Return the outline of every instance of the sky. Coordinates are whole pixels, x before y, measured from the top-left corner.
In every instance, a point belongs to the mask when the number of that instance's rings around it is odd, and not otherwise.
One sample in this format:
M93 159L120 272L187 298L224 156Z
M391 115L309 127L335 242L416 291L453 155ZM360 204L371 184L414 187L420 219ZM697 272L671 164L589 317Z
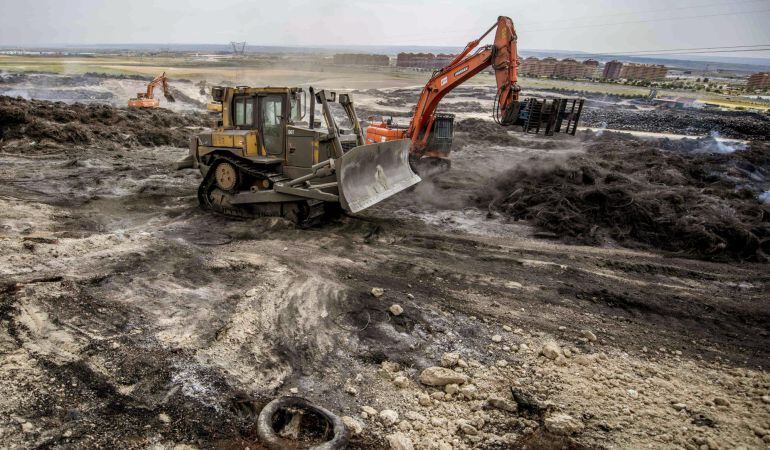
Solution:
M513 18L521 49L585 51L599 53L621 53L637 51L763 45L770 50L770 0L384 0L271 0L113 0L0 0L0 46L46 46L92 44L225 44L231 41L246 41L251 45L308 46L359 45L462 46L482 33L502 14ZM729 48L730 52L713 53L721 56L770 57L770 51L736 52Z

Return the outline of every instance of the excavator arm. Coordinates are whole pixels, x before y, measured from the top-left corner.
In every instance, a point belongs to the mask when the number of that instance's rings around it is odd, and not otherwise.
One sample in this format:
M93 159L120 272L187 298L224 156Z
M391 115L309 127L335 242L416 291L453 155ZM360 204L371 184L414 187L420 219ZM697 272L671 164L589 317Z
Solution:
M510 121L510 117L516 115L518 110L518 96L520 89L517 83L517 37L511 18L500 16L496 24L491 27L479 38L470 42L460 54L444 68L433 75L421 92L407 135L412 141L413 152L422 152L427 146L434 123L436 110L441 99L455 88L484 70L491 65L494 69L498 89L495 116ZM494 45L477 48L477 52L471 53L488 34L497 27Z
M161 86L163 91L164 97L170 102L174 102L175 100L170 91L167 77L164 71L162 74L154 78L147 86L145 97L150 99L154 98L154 90L157 86Z
M154 96L154 91L156 87L161 86L163 91L163 94L167 101L172 102L176 102L170 91L167 78L165 72L154 78L151 82L147 84L146 91L138 93L136 97L129 100L129 107L153 108L159 106L159 101Z
M519 97L517 36L512 20L502 15L480 38L468 43L462 52L455 57L446 67L434 73L421 92L408 128L404 129L385 122L367 128L367 142L380 142L399 139L411 139L410 154L413 160L425 157L446 158L450 151L454 116L435 112L442 98L455 88L491 66L495 75L497 87L493 115L496 122L503 126L520 125L525 132L540 132L542 128L546 135L561 131L563 120L568 120L564 132L574 135L583 103L581 99L555 99L550 101L533 99L520 101ZM494 44L480 47L480 42L496 28Z

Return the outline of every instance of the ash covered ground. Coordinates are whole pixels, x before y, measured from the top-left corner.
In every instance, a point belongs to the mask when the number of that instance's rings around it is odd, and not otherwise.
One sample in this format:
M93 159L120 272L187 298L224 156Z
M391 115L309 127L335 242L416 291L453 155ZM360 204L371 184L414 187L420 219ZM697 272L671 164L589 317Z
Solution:
M714 138L686 141L651 139L605 132L546 138L507 132L475 119L492 100L474 97L470 87L448 101L462 111L479 102L478 112L459 112L452 171L430 179L362 214L309 230L299 230L279 219L232 221L198 210L195 194L200 177L194 170L173 171L172 163L186 154L184 135L206 124L199 115L161 111L139 114L99 105L67 105L2 98L0 102L0 246L0 447L259 448L255 417L270 398L297 393L343 416L353 433L350 448L385 448L408 439L417 448L765 448L770 437L769 272L766 257L767 206L760 201L767 186L768 148L755 137L726 153ZM630 207L622 200L596 212L574 200L595 198L584 192L609 189L621 186L634 202L658 192L683 193L682 213L715 207L757 238L752 252L732 252L717 244L705 254L646 240L623 227L610 226ZM359 93L361 109L380 113L414 92L369 91ZM571 203L570 215L555 221L542 218L555 203L523 201L544 190ZM436 366L450 367L458 379L446 386L425 385L424 369ZM147 129L164 137L149 141L139 139Z

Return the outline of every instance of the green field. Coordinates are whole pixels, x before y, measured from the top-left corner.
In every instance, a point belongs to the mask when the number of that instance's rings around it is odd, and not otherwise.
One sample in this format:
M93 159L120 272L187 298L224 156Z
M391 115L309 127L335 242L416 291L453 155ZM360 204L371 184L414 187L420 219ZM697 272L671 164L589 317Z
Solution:
M251 55L240 58L234 58L228 55L203 55L173 54L148 56L142 55L124 56L112 55L82 56L54 56L0 55L0 71L19 72L39 72L72 75L94 72L115 75L133 75L154 76L164 71L173 79L205 80L215 83L254 85L325 85L343 89L397 88L423 85L430 76L430 72L391 67L335 66L324 56L301 55ZM650 88L609 83L521 77L520 81L524 94L529 89L574 91L582 93L619 95L630 97L643 97L649 94ZM658 89L658 96L684 97L717 102L726 105L743 105L728 96L711 93ZM467 83L478 85L490 85L495 83L493 75L481 73Z

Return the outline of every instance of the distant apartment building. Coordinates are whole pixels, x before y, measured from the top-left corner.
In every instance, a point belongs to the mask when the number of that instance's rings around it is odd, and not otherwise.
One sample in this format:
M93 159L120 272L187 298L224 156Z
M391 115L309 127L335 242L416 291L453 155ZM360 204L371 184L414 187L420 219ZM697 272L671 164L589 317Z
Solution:
M451 62L455 57L455 55L447 54L441 54L435 55L431 53L399 53L397 56L396 66L399 67L418 68L430 70L438 70L443 68Z
M766 90L770 89L770 72L760 72L751 75L748 79L747 84L747 89L751 91L758 90Z
M661 65L639 64L624 64L620 72L620 78L630 80L651 80L664 79L668 72L668 67Z
M648 80L655 80L665 78L668 72L668 67L661 65L641 64L629 63L625 64L619 61L614 60L605 64L602 77L606 79Z
M592 60L587 60L583 62L579 62L573 59L569 59L558 60L552 57L540 59L534 57L530 57L521 62L519 73L524 76L541 77L576 78L590 78L595 76L598 65L598 61Z
M388 66L390 63L390 59L387 55L367 54L335 54L333 58L334 64L345 65L359 65L382 66Z
M606 63L603 72L603 78L608 79L616 79L620 78L620 75L623 64L622 62L615 60Z

